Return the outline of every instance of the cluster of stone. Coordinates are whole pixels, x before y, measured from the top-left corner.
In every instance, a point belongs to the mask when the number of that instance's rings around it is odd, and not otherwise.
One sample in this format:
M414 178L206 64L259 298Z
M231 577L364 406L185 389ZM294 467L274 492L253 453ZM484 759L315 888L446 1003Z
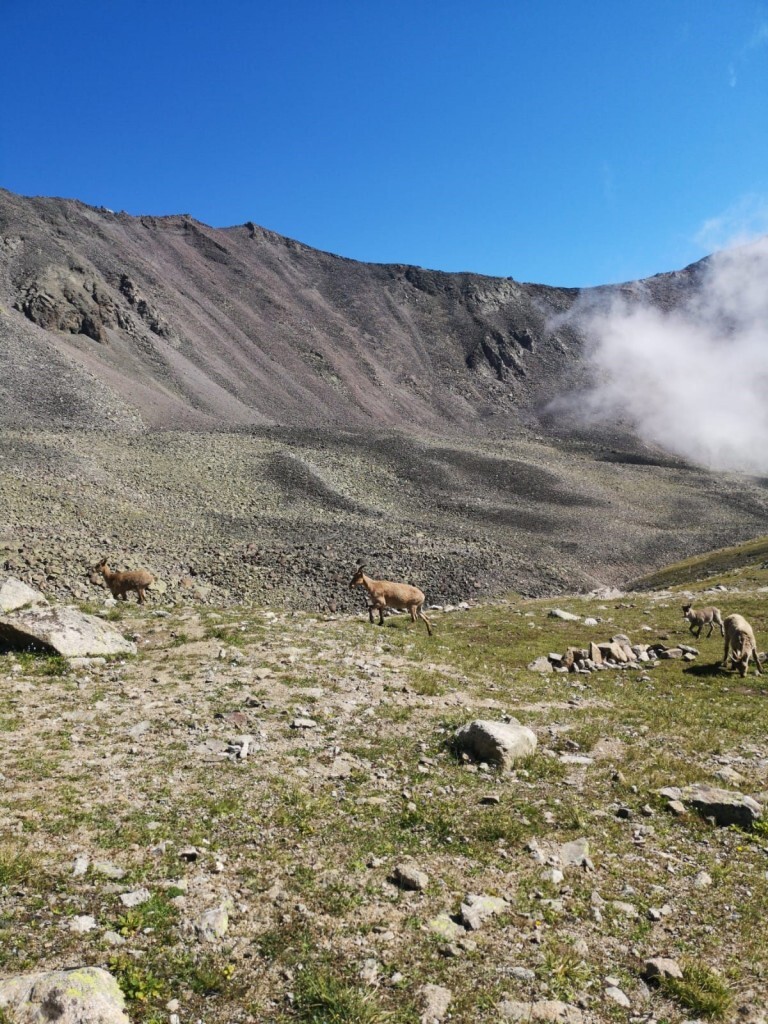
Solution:
M633 643L625 634L617 634L609 640L598 642L590 641L587 647L570 647L563 653L551 653L532 662L528 667L534 671L577 672L590 672L610 669L652 667L658 660L673 659L689 662L695 660L699 653L696 648L684 644L668 647L662 643L644 644Z

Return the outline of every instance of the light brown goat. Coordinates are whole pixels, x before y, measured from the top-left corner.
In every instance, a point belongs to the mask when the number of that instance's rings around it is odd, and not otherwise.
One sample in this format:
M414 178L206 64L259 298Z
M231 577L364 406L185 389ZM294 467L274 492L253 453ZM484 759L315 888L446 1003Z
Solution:
M722 637L724 634L724 629L723 622L720 610L715 607L707 607L697 610L690 603L683 606L683 616L690 622L690 631L698 638L704 625L709 625L709 629L708 638L712 635L715 624L719 625Z
M426 595L418 588L411 585L372 579L363 573L364 565L359 565L349 585L349 587L362 586L368 591L371 601L368 607L370 623L374 623L374 611L379 610L379 625L383 625L385 607L408 610L414 623L417 617L424 621L429 635L432 635L431 624L422 610Z
M148 571L144 569L129 571L111 571L105 557L95 567L95 571L100 572L103 576L110 591L115 599L121 598L127 602L127 592L132 590L137 593L139 603L144 603L144 592L154 581L154 576Z
M730 660L738 669L742 678L746 676L750 658L754 656L755 666L757 673L762 675L755 638L751 625L739 614L731 614L724 619L725 643L723 666L727 668L730 654Z

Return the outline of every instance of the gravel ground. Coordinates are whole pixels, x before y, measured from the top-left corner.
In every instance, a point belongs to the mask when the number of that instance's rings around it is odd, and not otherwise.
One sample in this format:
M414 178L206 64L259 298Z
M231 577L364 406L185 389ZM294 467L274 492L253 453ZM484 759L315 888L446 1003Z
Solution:
M0 477L0 557L8 570L53 595L86 600L98 596L87 570L106 554L114 569L147 567L159 578L152 597L154 602L199 601L269 603L308 610L360 608L362 596L346 587L355 565L362 560L373 577L402 579L423 587L431 604L518 592L532 596L617 585L675 559L763 533L768 505L764 481L711 474L669 459L638 459L636 453L571 441L419 439L392 432L340 432L262 428L236 432L146 432L123 435L90 431L5 431Z

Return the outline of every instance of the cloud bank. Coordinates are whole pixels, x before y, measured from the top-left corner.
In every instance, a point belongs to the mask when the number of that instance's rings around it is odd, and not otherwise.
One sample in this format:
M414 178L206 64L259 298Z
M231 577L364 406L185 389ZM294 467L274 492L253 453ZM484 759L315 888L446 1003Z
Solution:
M648 291L596 307L592 299L577 311L578 323L587 340L587 355L595 383L589 394L579 396L580 415L592 422L631 421L642 439L708 468L768 475L768 238L716 254L707 263L699 289L666 311L651 303Z

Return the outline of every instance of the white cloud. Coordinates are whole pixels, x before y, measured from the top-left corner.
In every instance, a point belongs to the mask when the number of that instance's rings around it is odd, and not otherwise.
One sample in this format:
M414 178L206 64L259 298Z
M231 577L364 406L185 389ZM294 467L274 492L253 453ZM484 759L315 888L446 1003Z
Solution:
M596 383L593 390L568 408L590 422L631 421L643 439L712 469L768 474L768 237L750 245L721 252L710 259L702 287L677 308L665 312L641 297L617 300L601 308L583 306L578 310L579 324L586 331L588 356Z

